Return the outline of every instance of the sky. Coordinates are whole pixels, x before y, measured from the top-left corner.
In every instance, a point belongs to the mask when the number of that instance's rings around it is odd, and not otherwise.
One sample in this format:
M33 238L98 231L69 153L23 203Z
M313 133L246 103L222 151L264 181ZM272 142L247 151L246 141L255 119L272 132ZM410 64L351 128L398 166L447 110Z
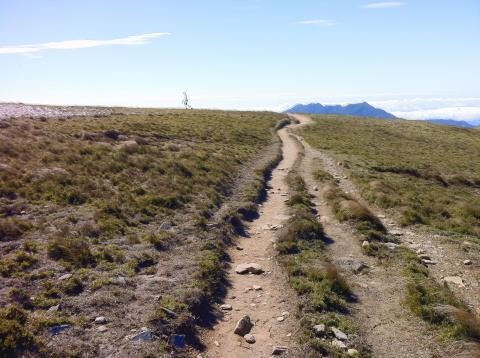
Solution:
M26 103L171 107L181 107L182 91L188 92L193 108L254 109L282 110L296 103L320 102L326 104L366 101L405 118L414 119L435 118L480 119L480 0L417 0L395 1L353 0L104 0L0 0L0 102L22 102Z

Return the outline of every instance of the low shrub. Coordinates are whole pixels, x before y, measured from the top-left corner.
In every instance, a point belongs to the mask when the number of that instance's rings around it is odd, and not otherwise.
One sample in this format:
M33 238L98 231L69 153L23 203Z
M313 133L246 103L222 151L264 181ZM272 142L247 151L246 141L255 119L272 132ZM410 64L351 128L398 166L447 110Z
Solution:
M83 238L59 237L61 238L54 238L49 240L47 247L47 253L50 258L72 264L77 267L86 267L95 265L96 261L94 256L91 251L88 242Z

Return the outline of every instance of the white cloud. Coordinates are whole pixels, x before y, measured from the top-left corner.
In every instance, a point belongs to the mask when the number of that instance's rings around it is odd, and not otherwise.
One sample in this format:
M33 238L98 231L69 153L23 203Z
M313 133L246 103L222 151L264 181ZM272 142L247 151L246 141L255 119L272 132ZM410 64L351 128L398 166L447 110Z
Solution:
M392 2L379 2L367 4L363 6L364 8L373 9L382 9L400 7L406 5L406 3L402 2L394 1L390 1Z
M335 25L335 24L332 20L324 19L313 19L309 20L305 20L297 22L296 24L303 25L312 25L324 27L330 27Z
M445 108L438 108L429 110L425 110L411 111L401 112L393 111L392 113L396 116L401 118L410 119L415 119L419 120L424 119L443 119L466 120L466 121L480 119L480 107L447 107Z
M49 50L60 50L79 49L105 46L120 45L142 45L150 43L151 40L162 36L170 35L170 33L146 33L148 34L135 35L121 38L105 40L70 40L37 44L23 45L0 47L0 54L29 54Z

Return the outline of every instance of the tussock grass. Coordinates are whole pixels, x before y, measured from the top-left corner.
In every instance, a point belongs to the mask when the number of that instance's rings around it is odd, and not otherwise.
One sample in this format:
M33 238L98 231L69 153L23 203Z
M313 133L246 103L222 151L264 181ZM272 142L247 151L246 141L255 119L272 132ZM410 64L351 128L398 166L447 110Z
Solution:
M351 222L363 240L378 242L388 241L387 231L379 219L366 207L344 192L337 184L333 177L328 173L318 168L314 168L312 173L314 178L322 184L322 195L331 206L336 218L341 222ZM369 252L369 254L374 254L375 250Z
M480 341L480 320L473 313L469 311L465 304L458 299L446 284L440 284L431 276L428 269L415 253L408 249L402 248L400 253L405 265L404 271L408 280L407 285L407 295L405 301L407 305L413 313L430 323L439 329L445 338L466 338Z
M344 357L345 353L335 348L326 341L315 336L312 326L323 323L328 327L336 327L348 333L352 333L356 330L348 318L348 302L354 301L355 297L344 278L339 274L335 265L327 260L322 251L325 246L325 236L322 225L316 218L313 211L310 195L301 176L292 169L287 178L291 193L288 203L292 215L278 236L276 247L279 254L279 259L285 268L289 277L290 284L299 296L302 332L301 341L307 345L314 354L321 354L334 357ZM369 357L369 351L363 347L358 347L362 357Z
M480 152L480 131L474 130L434 125L429 123L399 120L392 121L335 116L314 116L316 120L315 124L301 130L301 134L312 146L334 152L339 159L348 164L349 175L359 187L363 197L381 207L396 210L400 224L405 226L415 224L426 225L442 231L472 235L480 238L479 201L477 194L480 181L480 165L478 159Z

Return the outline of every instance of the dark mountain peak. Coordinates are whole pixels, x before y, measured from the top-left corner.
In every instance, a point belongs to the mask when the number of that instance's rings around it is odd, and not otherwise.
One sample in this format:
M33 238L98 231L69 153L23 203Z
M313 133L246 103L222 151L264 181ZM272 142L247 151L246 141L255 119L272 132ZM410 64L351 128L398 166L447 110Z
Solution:
M287 110L286 112L296 113L317 114L324 114L347 115L389 119L395 119L395 116L381 109L372 106L366 102L350 104L344 106L340 105L323 105L319 103L312 103L304 105L302 104L298 104Z

